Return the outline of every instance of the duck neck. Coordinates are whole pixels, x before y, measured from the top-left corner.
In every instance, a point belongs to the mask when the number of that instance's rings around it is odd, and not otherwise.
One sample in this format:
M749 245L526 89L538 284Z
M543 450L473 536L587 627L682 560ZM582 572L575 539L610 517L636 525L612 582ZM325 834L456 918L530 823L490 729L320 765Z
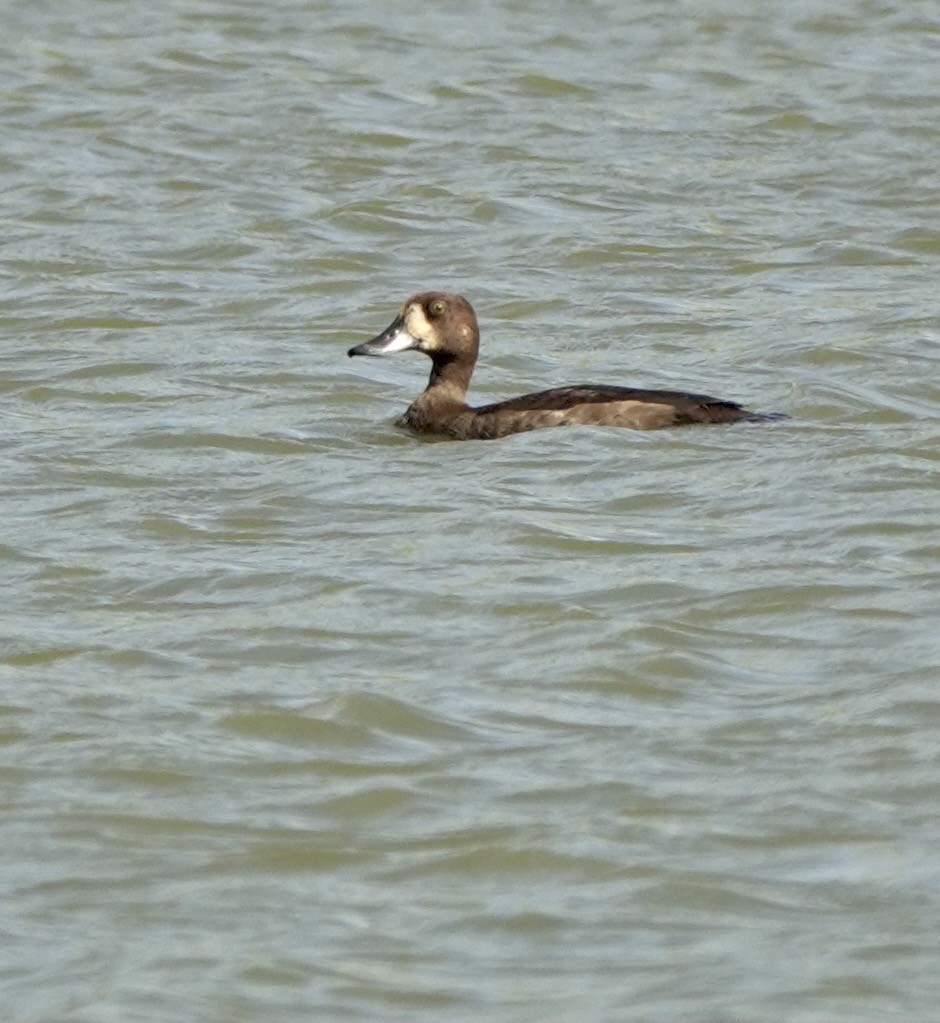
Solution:
M441 354L434 357L433 364L426 393L444 394L460 402L464 402L474 366L455 357Z

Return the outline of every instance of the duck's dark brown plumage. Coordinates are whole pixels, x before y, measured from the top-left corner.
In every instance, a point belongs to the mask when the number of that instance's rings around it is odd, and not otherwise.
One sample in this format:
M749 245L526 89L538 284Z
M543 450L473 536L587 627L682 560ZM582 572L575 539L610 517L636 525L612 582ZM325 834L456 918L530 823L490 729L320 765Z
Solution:
M349 356L377 356L414 349L428 353L433 363L428 386L407 410L401 422L415 431L463 439L488 439L550 426L599 425L644 429L697 424L729 423L747 419L765 418L737 404L704 395L664 390L650 390L604 385L579 385L555 388L472 409L464 400L479 350L479 330L473 308L463 296L441 292L425 292L411 297L391 325L376 337L349 350Z

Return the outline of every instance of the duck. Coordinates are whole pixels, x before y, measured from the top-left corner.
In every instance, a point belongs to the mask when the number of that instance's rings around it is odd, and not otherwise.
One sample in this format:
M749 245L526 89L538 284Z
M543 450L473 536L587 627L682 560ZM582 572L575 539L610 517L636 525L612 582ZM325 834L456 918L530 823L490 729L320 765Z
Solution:
M668 390L651 390L601 384L583 384L553 388L474 408L465 400L479 351L480 333L474 308L464 296L443 291L429 291L416 294L406 301L391 324L376 337L348 349L348 357L381 357L405 351L420 351L430 357L432 363L428 385L397 423L416 433L460 440L494 439L538 429L566 426L602 426L649 430L698 424L721 424L779 418L779 413L758 414L735 402L696 393Z

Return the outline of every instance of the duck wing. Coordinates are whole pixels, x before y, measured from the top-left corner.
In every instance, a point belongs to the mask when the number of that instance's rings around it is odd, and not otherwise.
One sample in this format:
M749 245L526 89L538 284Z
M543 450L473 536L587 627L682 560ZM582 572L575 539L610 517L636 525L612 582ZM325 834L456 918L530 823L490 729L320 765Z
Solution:
M648 428L666 425L681 425L695 423L727 423L750 417L754 414L737 403L699 394L666 390L653 390L590 384L561 387L537 392L474 409L478 415L512 415L520 413L567 412L587 423L618 425L617 420L626 414L632 420L649 419ZM582 407L581 416L574 412Z

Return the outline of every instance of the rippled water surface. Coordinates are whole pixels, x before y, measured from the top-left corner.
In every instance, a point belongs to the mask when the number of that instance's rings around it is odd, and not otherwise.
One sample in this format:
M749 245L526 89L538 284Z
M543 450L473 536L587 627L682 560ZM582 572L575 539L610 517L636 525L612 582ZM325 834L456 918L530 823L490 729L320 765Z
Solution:
M281 1020L555 1023L828 1023L940 1019L940 704L940 418L940 14L934 2L471 3L36 1L0 13L3 437L0 452L0 1015L5 1023L251 1023ZM494 442L426 443L392 425L426 378L422 356L349 362L345 349L384 328L408 293L434 285L463 290L478 307L485 339L473 393L478 401L583 381L693 388L793 416L782 423L671 431L549 430Z

